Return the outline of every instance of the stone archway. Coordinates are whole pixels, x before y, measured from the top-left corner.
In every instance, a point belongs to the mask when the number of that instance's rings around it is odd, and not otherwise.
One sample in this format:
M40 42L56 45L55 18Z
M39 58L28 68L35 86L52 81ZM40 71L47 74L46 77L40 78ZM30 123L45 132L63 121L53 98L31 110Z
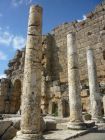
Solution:
M10 106L10 113L17 113L20 108L21 100L21 81L18 79L16 79L13 86L13 89L11 97L11 99L10 103L11 101Z
M55 102L53 102L52 105L52 115L57 116L58 116L58 104Z

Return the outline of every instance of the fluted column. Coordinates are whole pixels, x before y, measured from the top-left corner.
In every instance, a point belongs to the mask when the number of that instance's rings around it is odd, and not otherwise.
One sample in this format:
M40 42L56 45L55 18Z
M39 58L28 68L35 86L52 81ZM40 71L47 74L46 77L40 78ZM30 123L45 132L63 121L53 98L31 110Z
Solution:
M29 140L43 140L42 135L40 131L40 115L41 111L40 107L41 95L41 58L42 52L41 47L42 29L42 9L41 7L37 5L38 6L31 6L30 9L28 27L27 39L26 46L25 60L24 73L23 87L22 98L22 103L21 110L22 108L21 123L21 131L17 134L16 138L19 140L24 140L22 139Z
M79 73L78 60L77 49L76 42L76 38L75 33L71 33L67 35L67 52L68 68L68 81L69 93L69 97L70 113L70 122L68 126L68 128L73 129L85 129L86 127L83 121L82 116L81 97L80 99L80 78Z
M88 46L87 53L87 59L88 71L89 85L90 95L91 111L92 119L97 122L102 121L102 117L101 104L101 100L99 88L97 80L97 76L96 65L94 56L93 49L89 47Z

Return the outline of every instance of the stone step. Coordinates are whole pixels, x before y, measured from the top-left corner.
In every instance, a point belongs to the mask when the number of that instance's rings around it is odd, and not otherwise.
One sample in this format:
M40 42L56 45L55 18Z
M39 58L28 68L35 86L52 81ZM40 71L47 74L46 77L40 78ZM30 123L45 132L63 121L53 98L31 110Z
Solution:
M75 130L58 130L54 131L50 131L45 134L44 133L44 138L47 140L68 140L76 137L79 136L83 135L89 132L89 130L73 131Z

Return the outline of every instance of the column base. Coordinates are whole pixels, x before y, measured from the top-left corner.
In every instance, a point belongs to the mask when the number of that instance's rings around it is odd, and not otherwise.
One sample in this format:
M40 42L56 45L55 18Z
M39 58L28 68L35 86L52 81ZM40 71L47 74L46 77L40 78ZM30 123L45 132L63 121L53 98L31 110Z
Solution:
M24 134L20 131L18 131L16 137L13 138L13 140L44 140L43 136L40 134Z
M69 128L67 129L76 130L86 130L87 129L87 125L83 122L69 122L67 126Z

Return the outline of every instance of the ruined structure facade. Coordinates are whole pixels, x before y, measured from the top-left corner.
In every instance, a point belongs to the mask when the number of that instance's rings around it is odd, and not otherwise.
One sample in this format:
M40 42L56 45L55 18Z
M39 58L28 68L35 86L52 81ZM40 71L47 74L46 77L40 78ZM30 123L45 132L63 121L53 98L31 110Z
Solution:
M104 86L105 88L105 1L99 5L91 12L86 15L87 19L80 22L76 21L69 23L65 23L55 28L47 35L43 35L42 48L42 59L41 63L42 67L41 75L42 73L41 92L41 108L43 114L52 114L56 116L67 117L70 115L69 108L69 104L68 77L67 54L67 35L72 31L76 33L76 39L78 55L80 77L81 87L82 110L88 112L90 111L89 89L88 78L86 54L86 50L89 45L92 49L93 48L96 61L98 82L100 86L100 92L102 103L102 110L105 110L105 103L102 101L105 97L104 93L105 93ZM0 80L0 113L17 113L20 109L22 87L24 67L25 53L25 47L21 50L17 50L14 58L8 62L8 70L5 70L7 77Z

